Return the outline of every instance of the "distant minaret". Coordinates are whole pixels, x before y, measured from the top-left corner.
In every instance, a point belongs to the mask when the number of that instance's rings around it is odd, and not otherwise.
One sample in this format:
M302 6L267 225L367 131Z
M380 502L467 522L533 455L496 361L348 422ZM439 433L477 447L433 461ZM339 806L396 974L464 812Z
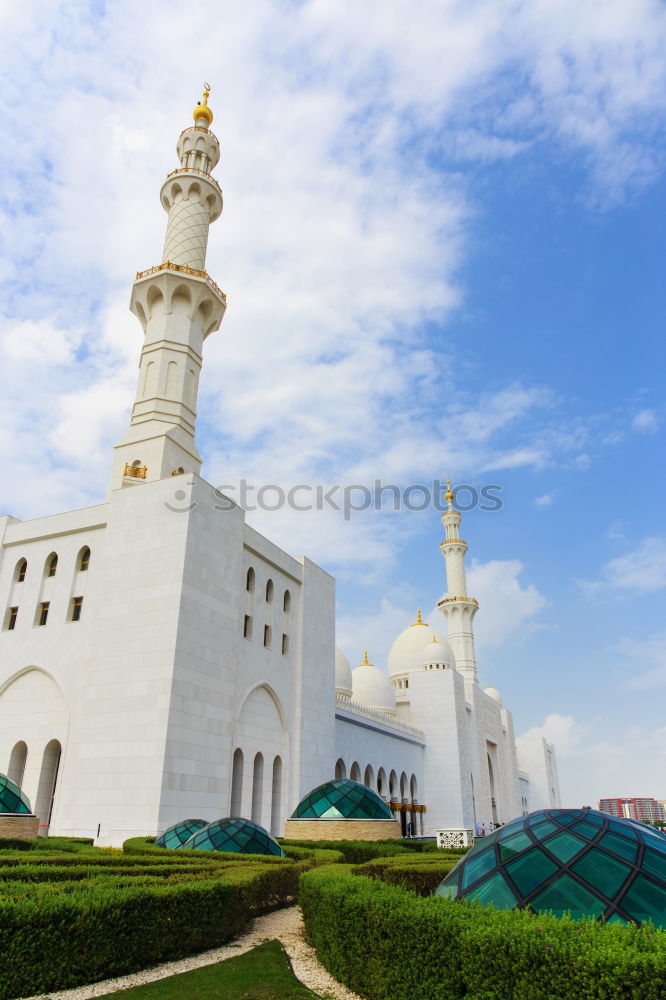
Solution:
M226 308L226 297L204 269L209 225L221 215L223 204L221 188L210 172L219 161L219 142L209 129L214 116L207 103L210 89L206 83L202 100L193 111L194 125L181 132L176 148L181 166L169 174L161 187L160 198L169 219L161 264L136 274L129 308L139 318L145 334L139 368L138 384L128 432L116 446L110 489L133 486L179 474L200 472L201 461L195 442L196 405L204 339L219 327Z
M456 669L468 680L478 684L473 631L473 620L478 608L477 600L467 596L464 558L468 547L466 541L460 538L459 529L462 514L453 508L454 495L448 478L445 497L449 508L441 515L446 537L439 547L446 560L447 586L447 596L437 604L447 621L449 643L454 653L456 661Z

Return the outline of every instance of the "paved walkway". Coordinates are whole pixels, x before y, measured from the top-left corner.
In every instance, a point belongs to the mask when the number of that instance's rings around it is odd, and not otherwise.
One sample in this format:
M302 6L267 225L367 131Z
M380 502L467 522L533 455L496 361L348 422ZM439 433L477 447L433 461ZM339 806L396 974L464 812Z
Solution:
M334 980L317 960L315 950L305 942L301 912L295 905L255 919L248 932L224 946L176 961L167 963L139 972L89 985L32 997L25 1000L90 1000L120 990L161 979L204 966L216 963L247 952L264 941L277 939L281 941L292 963L295 975L301 982L318 995L336 1000L362 1000L358 996Z

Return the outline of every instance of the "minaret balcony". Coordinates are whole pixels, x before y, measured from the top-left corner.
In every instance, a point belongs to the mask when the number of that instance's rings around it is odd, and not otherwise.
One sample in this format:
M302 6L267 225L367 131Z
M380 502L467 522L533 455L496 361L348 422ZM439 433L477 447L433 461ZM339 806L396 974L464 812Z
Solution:
M219 296L226 306L227 296L205 270L199 270L186 265L176 264L169 261L166 261L143 271L136 272L136 281L166 270L183 273L204 279L212 290Z
M438 603L438 607L449 603L458 602L462 602L474 605L478 608L479 604L477 599L468 597L456 596L452 596L441 599Z

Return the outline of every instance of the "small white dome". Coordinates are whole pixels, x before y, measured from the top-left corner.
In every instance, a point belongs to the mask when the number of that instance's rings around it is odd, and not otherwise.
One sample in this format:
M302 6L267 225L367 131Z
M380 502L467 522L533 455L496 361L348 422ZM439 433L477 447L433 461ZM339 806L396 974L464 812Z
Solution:
M494 700L498 705L502 705L502 698L500 692L491 685L489 685L484 691L484 693Z
M335 645L335 683L336 693L349 697L352 697L352 674L349 661L337 644Z
M424 646L422 653L422 665L431 665L445 666L449 668L454 668L455 660L451 649L448 643L433 636L433 639Z
M364 662L352 671L352 680L353 698L360 703L385 712L395 714L396 706L395 692L386 674L375 666L367 662L367 653Z
M435 638L448 652L448 658L445 662L449 664L451 668L455 668L455 658L445 638L429 625L421 621L421 614L419 610L416 622L404 630L395 640L390 650L388 660L388 671L389 677L422 670L424 665L424 647Z

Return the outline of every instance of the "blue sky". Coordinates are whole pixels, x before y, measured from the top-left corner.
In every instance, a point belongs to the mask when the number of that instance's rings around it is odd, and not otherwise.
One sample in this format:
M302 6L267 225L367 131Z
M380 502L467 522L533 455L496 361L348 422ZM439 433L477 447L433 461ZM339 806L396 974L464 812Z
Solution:
M465 514L462 531L470 544L470 590L482 603L477 621L480 677L501 690L519 733L538 730L556 741L565 802L576 804L622 794L665 797L666 535L664 520L664 418L666 9L655 0L511 0L276 3L146 3L27 2L0 7L1 57L0 315L2 508L23 518L100 501L106 490L111 448L126 426L135 384L141 330L126 308L134 272L159 261L166 222L157 195L204 79L210 79L226 209L209 237L208 270L230 296L222 329L207 342L199 405L199 440L209 481L293 484L424 483L449 473L455 483L500 485L503 509ZM445 582L437 512L297 513L250 514L250 521L293 553L306 553L338 577L339 640L353 663L366 647L381 666L393 638L423 606L431 621Z

